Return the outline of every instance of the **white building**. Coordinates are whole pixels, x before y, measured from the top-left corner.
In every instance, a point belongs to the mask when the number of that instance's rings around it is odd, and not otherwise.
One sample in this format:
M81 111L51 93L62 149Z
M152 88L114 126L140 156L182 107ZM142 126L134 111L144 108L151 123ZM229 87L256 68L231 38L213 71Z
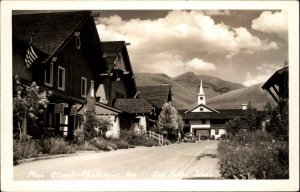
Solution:
M206 105L206 99L205 94L203 88L202 82L201 80L200 85L199 93L197 95L197 101L198 101L197 105L187 110L179 110L179 114L180 113L184 122L184 132L189 132L193 133L197 138L206 139L210 139L213 137L216 139L222 136L221 135L226 133L225 126L226 122L232 119L236 116L243 116L247 108L243 103L241 109L215 109Z

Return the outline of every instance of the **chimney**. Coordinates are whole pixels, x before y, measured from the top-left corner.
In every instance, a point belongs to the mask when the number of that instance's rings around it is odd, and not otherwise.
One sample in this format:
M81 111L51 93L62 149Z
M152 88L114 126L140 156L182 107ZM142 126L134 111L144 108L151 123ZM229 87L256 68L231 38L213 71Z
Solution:
M242 109L243 110L247 110L247 106L248 104L247 103L243 103L242 105L241 103Z

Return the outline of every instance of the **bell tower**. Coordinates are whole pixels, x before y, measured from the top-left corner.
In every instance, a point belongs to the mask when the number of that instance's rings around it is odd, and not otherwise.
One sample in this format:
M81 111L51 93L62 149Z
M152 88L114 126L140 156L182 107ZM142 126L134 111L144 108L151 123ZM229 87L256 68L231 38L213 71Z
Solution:
M198 106L200 104L204 104L205 106L206 103L205 98L205 94L203 90L202 81L201 79L200 86L200 87L198 95Z

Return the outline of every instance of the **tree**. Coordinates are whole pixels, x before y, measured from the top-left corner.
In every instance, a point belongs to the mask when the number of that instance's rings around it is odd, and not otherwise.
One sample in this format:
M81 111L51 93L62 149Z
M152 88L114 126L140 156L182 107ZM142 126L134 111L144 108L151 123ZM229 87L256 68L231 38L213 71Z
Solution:
M112 126L111 120L109 118L102 116L97 116L97 114L93 111L87 111L85 114L85 119L83 123L83 128L84 138L89 140L95 138L93 137L97 137L99 132L101 136L105 135L105 134L110 128L110 126Z
M179 129L182 128L183 124L182 119L178 113L178 112L174 106L173 106L172 102L168 102L163 105L162 110L158 118L158 128L162 131L167 131L169 136L170 136L170 134Z
M228 136L234 136L238 134L242 128L243 128L244 124L243 120L238 116L235 117L235 118L227 122L225 125L226 132L230 135Z
M280 112L280 110L278 106L270 111L269 112L269 120L266 125L266 130L270 133L277 138L281 140L287 141L289 136L288 137L289 131L289 120L288 111L286 111Z
M14 90L13 106L14 124L15 122L18 126L20 136L20 140L22 138L22 134L27 134L27 119L33 123L33 126L38 127L42 125L44 123L41 121L37 121L40 120L41 115L47 107L48 102L49 104L48 98L52 95L52 91L41 91L39 90L39 86L37 86L35 82L32 82L30 86L21 83L19 78L17 75L14 77L15 83L14 81L15 92Z

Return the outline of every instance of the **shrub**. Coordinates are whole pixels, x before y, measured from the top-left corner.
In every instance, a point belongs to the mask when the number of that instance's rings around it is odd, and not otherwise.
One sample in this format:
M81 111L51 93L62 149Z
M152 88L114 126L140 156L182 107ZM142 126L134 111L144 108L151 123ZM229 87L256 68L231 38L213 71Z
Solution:
M43 138L39 140L37 147L43 154L66 154L75 153L75 150L62 138Z
M89 140L93 138L98 136L98 132L101 131L102 135L105 135L106 131L110 129L110 127L112 124L110 119L106 117L100 116L96 116L98 115L94 112L88 111L85 114L85 119L83 123L83 130L84 138Z
M120 133L120 139L126 142L130 145L139 146L154 146L158 145L158 141L157 141L153 139L148 138L145 134L138 134L131 130L122 130Z
M143 141L142 146L150 147L154 146L158 146L158 142L156 140L148 138L147 138Z
M83 129L76 129L75 134L75 142L80 145L86 143L84 139L84 133Z
M173 143L167 139L164 138L163 143L164 145L168 145Z
M23 141L25 140L21 141L13 140L13 161L14 165L16 165L18 160L23 159L37 157L39 154L40 153L39 150L36 149L36 145L35 142L29 139L30 140Z
M129 144L125 141L121 140L120 141L116 141L112 142L117 146L118 149L128 149L129 148Z
M221 141L218 146L219 158L220 171L221 175L225 178L236 179L284 179L288 178L288 143L281 141L275 141L272 135L260 130L250 133L249 132L241 133L235 137L232 137L231 140Z
M91 151L98 151L98 148L97 148L93 145L88 142L89 141L84 141L83 143L79 145L75 145L76 150L80 150Z
M90 143L91 144L97 148L97 149L107 151L111 151L113 148L107 143L109 142L101 138L95 138L91 140Z

